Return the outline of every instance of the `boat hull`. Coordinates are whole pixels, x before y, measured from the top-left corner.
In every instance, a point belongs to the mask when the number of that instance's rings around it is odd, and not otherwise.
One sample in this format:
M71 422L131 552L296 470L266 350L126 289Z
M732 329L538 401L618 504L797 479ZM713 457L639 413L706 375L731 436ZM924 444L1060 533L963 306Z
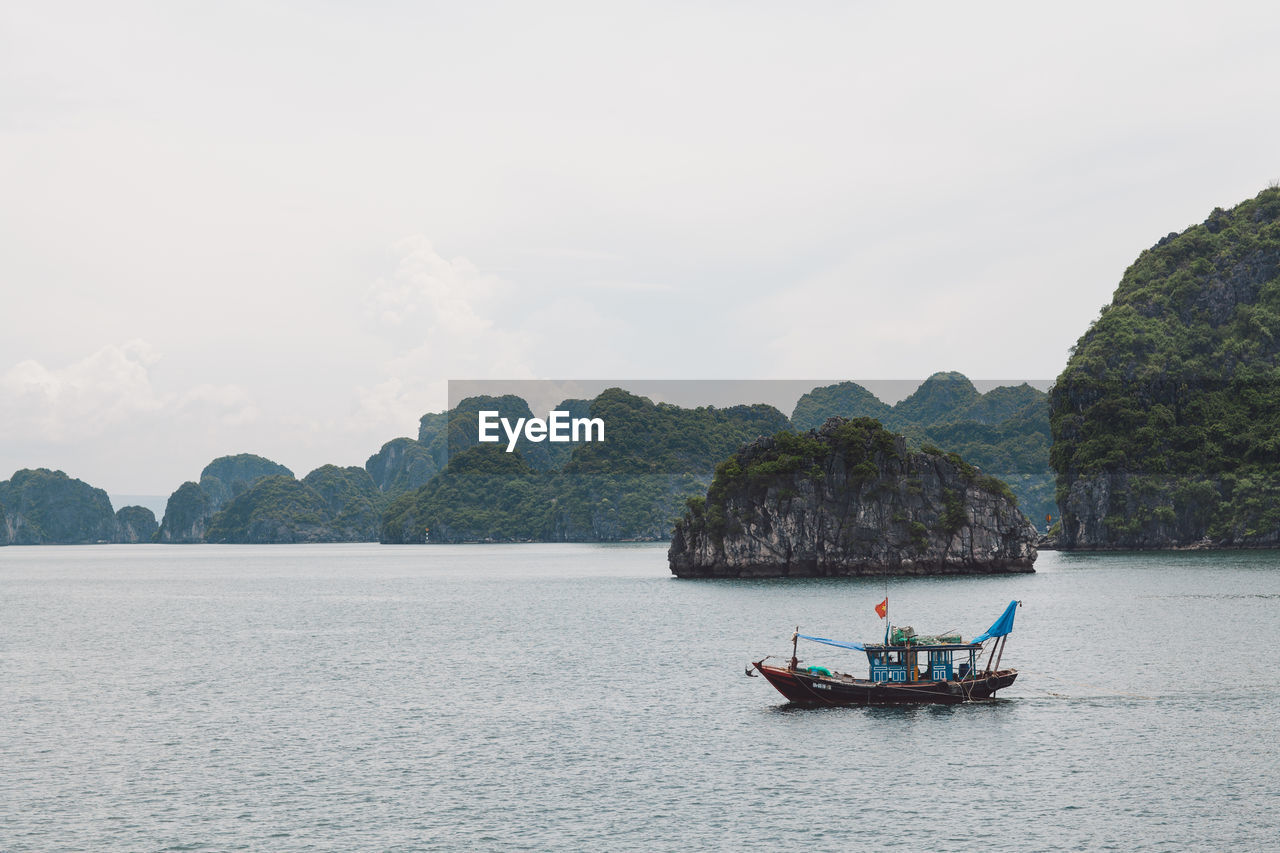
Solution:
M790 668L766 665L761 661L752 664L779 692L792 702L822 705L875 705L932 703L939 704L954 704L992 698L997 691L1011 685L1017 677L1017 670L1009 669L962 681L926 681L909 683L881 682L837 676L828 677Z

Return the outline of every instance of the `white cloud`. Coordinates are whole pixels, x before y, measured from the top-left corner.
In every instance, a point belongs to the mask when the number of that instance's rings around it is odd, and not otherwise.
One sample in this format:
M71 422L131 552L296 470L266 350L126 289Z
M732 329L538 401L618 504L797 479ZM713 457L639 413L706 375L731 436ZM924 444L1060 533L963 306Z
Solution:
M39 437L46 440L75 440L94 436L117 424L155 412L164 407L164 402L153 389L147 369L159 358L146 341L134 340L122 345L108 345L84 358L62 367L50 368L35 360L25 360L9 368L0 379L0 434L7 438Z
M137 494L167 493L184 480L193 478L208 460L225 453L259 449L259 440L252 431L263 416L252 394L242 386L204 383L172 390L157 387L154 375L162 360L155 348L141 339L106 345L82 358L54 366L28 358L0 372L0 478L19 468L47 467L64 469L94 485Z
M421 235L402 239L395 247L401 258L392 277L379 279L370 287L369 312L381 326L393 328L421 326L425 331L458 335L472 335L484 332L490 325L483 315L483 308L490 303L500 285L494 277L483 274L466 258L447 259L438 254L429 240Z
M239 385L214 385L206 383L195 386L173 398L173 408L177 414L185 419L213 419L224 426L233 427L247 426L260 420L261 412L250 393Z
M460 256L448 260L437 252L431 241L421 235L400 240L394 247L399 256L393 275L378 279L368 290L367 315L392 347L392 354L381 367L383 378L371 385L356 388L354 410L340 429L364 431L377 427L385 430L387 438L403 434L425 412L445 408L447 379L535 377L529 362L536 335L500 324L493 318L499 313L511 313L503 301L523 298L519 291Z
M419 417L428 410L442 408L444 393L439 387L393 376L371 386L356 388L354 407L343 425L346 431L380 433L383 442L399 435L416 436L416 424Z
M145 424L172 421L212 420L227 426L240 426L255 421L259 412L248 391L238 386L201 384L180 392L159 392L153 385L150 370L161 358L147 341L134 340L121 345L109 344L81 359L62 366L49 367L35 360L25 360L9 368L0 378L0 435L9 440L70 443L98 437L125 425L141 429Z

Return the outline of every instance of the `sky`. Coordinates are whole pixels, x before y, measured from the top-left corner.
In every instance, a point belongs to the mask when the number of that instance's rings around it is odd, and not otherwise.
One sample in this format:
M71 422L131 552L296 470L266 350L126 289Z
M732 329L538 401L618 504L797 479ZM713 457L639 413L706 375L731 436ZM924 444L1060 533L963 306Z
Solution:
M942 369L982 377L1053 379L1138 252L1279 180L1280 7L1267 3L892 4L852 2L517 3L9 2L0 11L0 479L22 467L53 467L114 493L168 494L219 455L252 451L304 473L322 464L360 465L388 439L415 434L421 413L444 409L448 380L561 378L674 379L922 378Z

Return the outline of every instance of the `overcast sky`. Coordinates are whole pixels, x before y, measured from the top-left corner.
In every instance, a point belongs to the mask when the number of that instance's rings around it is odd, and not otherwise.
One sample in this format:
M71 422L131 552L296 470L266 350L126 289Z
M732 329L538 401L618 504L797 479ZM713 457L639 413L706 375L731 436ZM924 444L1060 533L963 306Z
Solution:
M1274 4L1158 4L612 3L59 3L0 4L0 480L19 467L54 467L115 493L168 493L219 454L255 451L303 473L325 462L359 465L388 438L415 434L419 415L443 408L448 378L901 378L957 369L972 377L1051 378L1141 249L1280 180L1280 8Z

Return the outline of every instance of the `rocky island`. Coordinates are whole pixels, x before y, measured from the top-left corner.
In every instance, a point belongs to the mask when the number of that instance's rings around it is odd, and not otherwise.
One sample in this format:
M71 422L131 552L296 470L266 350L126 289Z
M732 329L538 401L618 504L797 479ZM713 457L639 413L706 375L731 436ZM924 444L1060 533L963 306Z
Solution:
M959 457L927 446L920 452L909 452L906 440L870 418L832 418L808 433L781 432L746 445L717 469L706 497L689 499L687 512L675 525L668 555L671 572L679 577L731 577L994 573L1034 571L1036 531L1003 481L986 475Z
M8 480L0 482L0 546L15 545L129 543L149 541L156 529L156 521L151 510L138 506L125 507L114 513L107 493L63 472L43 469L20 469Z
M169 497L164 516L159 528L158 541L166 543L186 543L203 542L212 519L224 507L261 479L272 476L282 476L292 479L293 473L284 466L259 456L245 453L217 458L204 468L199 482L186 482Z
M370 473L365 468L324 465L298 480L287 467L251 453L216 458L203 470L199 483L185 482L170 498L156 540L172 543L208 542L213 543L260 544L312 542L353 542L376 541L385 499ZM395 459L380 469L382 475L395 479ZM412 449L408 454L401 452L399 458L413 457Z

